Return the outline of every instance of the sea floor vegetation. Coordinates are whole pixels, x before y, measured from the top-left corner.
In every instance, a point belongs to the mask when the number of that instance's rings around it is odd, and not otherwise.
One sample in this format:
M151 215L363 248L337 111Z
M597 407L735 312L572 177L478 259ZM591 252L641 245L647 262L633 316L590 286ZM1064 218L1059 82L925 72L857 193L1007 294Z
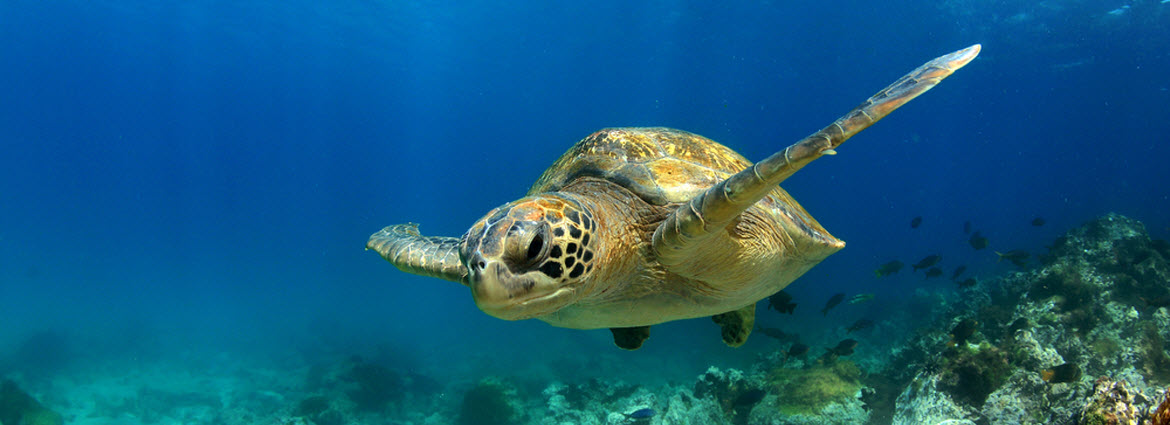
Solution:
M70 364L69 350L54 349L54 357L35 363L35 370L5 369L0 393L0 425L269 424L273 425L416 424L503 425L740 424L1048 424L1067 425L1149 423L1170 425L1170 342L1170 244L1150 238L1141 223L1112 213L1061 235L1036 264L960 287L952 294L917 291L899 316L876 321L857 333L838 329L833 337L848 337L835 347L817 342L811 350L794 341L763 351L746 367L713 366L695 371L692 380L644 385L622 378L540 379L497 372L446 380L392 361L345 355L330 361L264 363L265 359L219 358L220 367L194 367L197 363L136 361L133 375L116 366L53 373L55 365ZM41 335L30 340L40 350L60 346L51 336ZM902 329L914 317L917 329Z

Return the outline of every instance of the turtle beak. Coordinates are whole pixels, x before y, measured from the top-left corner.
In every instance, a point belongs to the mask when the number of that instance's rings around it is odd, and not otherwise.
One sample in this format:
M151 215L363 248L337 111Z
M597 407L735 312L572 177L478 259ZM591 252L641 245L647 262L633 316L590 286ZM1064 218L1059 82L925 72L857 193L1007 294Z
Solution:
M476 306L491 316L506 320L522 320L540 316L560 308L559 302L550 302L561 298L571 291L546 288L542 290L540 285L529 276L513 274L502 261L486 260L478 256L472 256L468 262L470 287Z
M502 264L496 261L488 262L480 260L470 262L470 286L474 300L479 308L494 316L499 316L493 312L506 308L513 295L504 285L500 275Z

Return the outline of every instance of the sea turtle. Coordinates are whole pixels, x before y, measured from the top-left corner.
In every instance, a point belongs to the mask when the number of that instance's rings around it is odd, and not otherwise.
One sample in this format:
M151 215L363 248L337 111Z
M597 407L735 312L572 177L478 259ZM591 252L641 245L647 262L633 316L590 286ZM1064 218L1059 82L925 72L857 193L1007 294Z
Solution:
M753 326L755 303L777 292L843 246L777 184L816 158L833 154L840 144L969 63L981 51L978 44L932 60L906 75L823 129L755 164L725 146L693 133L667 128L614 128L601 130L579 141L542 174L524 197L491 210L460 238L422 236L414 223L389 226L370 236L367 245L402 271L453 281L468 286L478 307L490 315L507 320L537 318L555 326L579 329L610 328L618 347L636 350L649 335L649 326L664 322L710 316L721 326L723 342L733 347L744 344Z

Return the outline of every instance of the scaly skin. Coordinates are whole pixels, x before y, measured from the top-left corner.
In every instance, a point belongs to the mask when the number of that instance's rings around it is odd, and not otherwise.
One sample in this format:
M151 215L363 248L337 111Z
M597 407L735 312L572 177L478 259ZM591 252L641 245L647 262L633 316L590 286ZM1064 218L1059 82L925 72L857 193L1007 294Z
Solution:
M404 271L468 284L478 306L490 315L511 320L538 318L556 326L581 329L612 328L622 348L636 349L649 334L647 326L674 320L711 316L723 327L724 342L737 347L749 336L756 302L780 290L843 246L777 184L818 157L833 153L843 142L944 79L979 54L978 44L925 63L825 128L754 165L727 147L697 135L667 128L621 128L600 130L574 145L537 180L526 197L490 211L460 239L421 237L414 225L391 226L371 236L367 246Z

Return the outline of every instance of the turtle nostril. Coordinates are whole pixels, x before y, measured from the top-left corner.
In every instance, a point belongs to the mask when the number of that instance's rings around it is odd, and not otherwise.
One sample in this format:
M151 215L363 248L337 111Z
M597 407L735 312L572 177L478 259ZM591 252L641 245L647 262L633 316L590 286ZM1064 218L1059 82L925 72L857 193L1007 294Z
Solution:
M470 258L467 259L467 267L470 268L472 272L479 273L483 271L486 267L486 260L481 254L476 253L469 256Z

